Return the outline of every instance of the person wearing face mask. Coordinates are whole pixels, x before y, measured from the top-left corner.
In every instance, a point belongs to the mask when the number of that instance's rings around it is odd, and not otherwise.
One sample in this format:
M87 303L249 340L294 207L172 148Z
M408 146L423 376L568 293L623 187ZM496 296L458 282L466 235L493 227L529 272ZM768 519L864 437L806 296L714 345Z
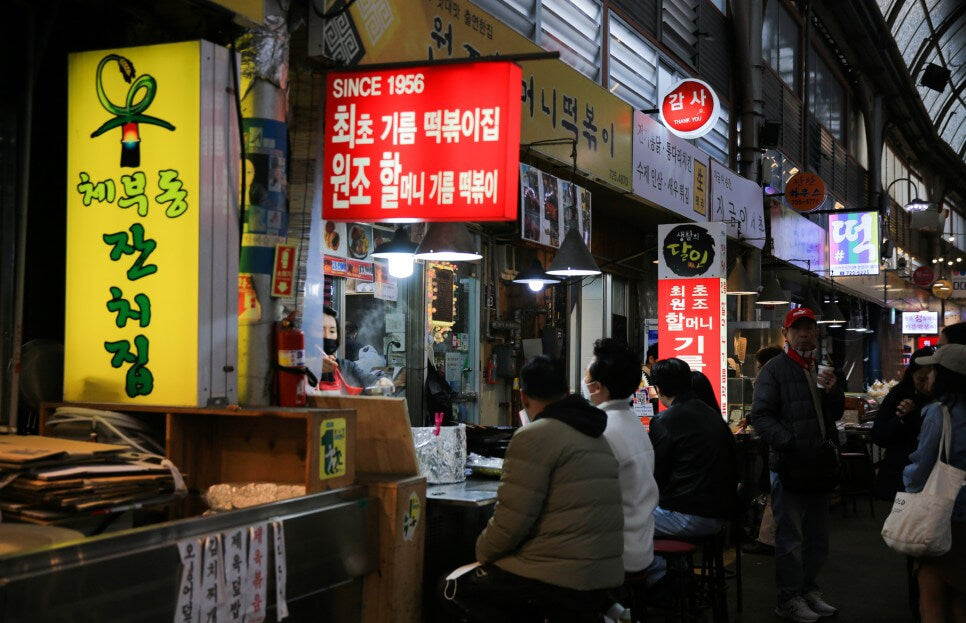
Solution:
M909 365L903 374L902 379L885 397L876 415L872 431L872 439L875 444L885 449L884 458L879 462L873 489L877 497L892 502L897 492L905 490L902 481L902 471L909 462L909 455L916 449L922 421L921 409L929 402L927 387L929 367L921 365L918 359L934 354L934 348L929 347L918 350L911 356Z
M366 371L356 362L336 357L340 343L337 312L329 306L323 306L323 352L321 356L321 374L319 378L319 388L331 391L346 392L345 385L363 389L373 387L388 388L390 392L393 386L391 381L383 376L381 372Z
M782 330L785 341L785 353L769 360L762 368L755 383L750 423L770 448L769 465L771 470L772 504L776 523L775 561L778 602L775 612L780 618L807 623L835 614L837 609L825 602L817 584L817 577L828 552L828 497L838 480L837 455L833 440L838 434L834 423L844 414L844 394L831 370L816 371L815 359L818 343L818 329L814 314L809 308L799 307L786 313Z
M618 477L622 494L624 518L624 552L623 559L625 572L632 573L645 569L653 560L654 511L658 501L658 489L654 477L654 451L646 431L631 407L631 398L639 385L640 358L626 343L610 338L603 338L594 343L593 358L585 371L582 386L585 396L589 401L607 414L607 424L603 435L609 444L619 465Z

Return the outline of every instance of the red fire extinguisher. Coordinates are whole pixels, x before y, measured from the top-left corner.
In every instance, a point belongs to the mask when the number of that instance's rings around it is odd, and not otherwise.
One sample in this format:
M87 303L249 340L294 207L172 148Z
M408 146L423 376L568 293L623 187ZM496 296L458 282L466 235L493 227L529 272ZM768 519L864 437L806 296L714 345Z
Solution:
M485 382L488 384L497 384L498 380L496 375L497 363L497 353L492 353L485 369Z
M305 367L304 354L304 337L303 332L293 327L290 318L276 324L274 332L276 357L275 366L275 393L277 402L280 406L289 407L301 407L306 405L306 377L314 387L316 383L314 375Z

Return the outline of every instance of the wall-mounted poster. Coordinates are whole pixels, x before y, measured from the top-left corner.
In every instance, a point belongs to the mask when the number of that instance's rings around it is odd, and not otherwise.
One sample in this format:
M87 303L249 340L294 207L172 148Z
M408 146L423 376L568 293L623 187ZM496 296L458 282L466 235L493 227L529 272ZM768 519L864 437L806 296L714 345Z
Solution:
M591 227L591 195L590 191L575 184L571 181L564 180L526 164L521 164L521 238L558 249L568 228L577 228L589 248Z

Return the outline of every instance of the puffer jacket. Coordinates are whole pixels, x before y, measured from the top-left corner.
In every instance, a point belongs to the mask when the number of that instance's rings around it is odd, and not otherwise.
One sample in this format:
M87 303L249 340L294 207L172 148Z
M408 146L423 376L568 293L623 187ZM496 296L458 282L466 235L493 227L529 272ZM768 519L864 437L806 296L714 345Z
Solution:
M784 451L816 449L823 444L823 439L809 383L815 386L816 376L814 369L806 372L803 367L790 358L786 353L768 361L762 368L755 382L751 416L751 423L755 430L770 447L769 463L772 470L777 470ZM825 428L825 439L836 441L837 435L835 423L844 414L844 390L837 384L830 390L816 388L820 396Z
M623 513L617 461L602 434L607 424L606 415L579 396L570 396L546 407L534 422L519 429L512 438L506 453L493 516L475 544L478 562L493 564L508 572L554 585L577 590L605 589L620 586L624 579L623 552Z

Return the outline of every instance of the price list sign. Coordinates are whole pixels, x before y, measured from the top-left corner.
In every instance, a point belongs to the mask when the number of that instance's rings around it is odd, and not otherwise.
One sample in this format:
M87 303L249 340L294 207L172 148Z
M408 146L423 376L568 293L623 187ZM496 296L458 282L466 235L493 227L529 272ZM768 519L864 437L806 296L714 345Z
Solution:
M725 275L726 240L723 223L659 225L659 227L658 338L660 358L677 358L687 362L691 369L705 374L717 393L723 419L727 419L726 312L726 284Z
M324 125L324 175L322 187L322 219L337 221L491 221L516 219L519 164L521 69L509 61L398 69L328 73Z

